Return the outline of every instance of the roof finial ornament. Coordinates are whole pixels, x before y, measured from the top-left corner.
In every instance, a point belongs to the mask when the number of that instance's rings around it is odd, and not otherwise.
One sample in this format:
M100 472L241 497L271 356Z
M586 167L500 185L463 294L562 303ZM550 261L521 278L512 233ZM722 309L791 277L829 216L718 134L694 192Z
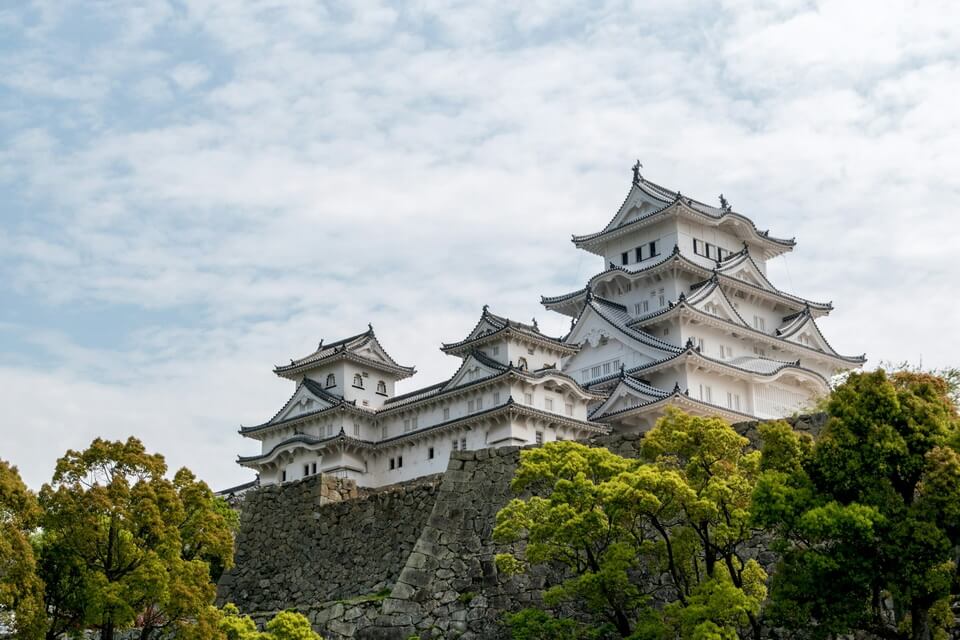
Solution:
M643 167L638 158L635 163L632 167L633 178L632 182L634 185L638 185L641 178L640 169Z
M619 378L620 380L624 380L626 376L625 375L625 367L624 363L621 362L620 368L619 371Z
M374 331L373 326L371 322L368 322L368 331L371 333L375 332Z
M720 206L721 210L725 212L730 212L731 208L729 203L726 199L722 193L719 196Z
M535 331L539 331L538 323L535 317L533 317L532 320L532 325Z
M694 342L692 337L689 337L686 343L686 348L691 350L694 346Z
M675 382L675 385L673 391L676 394L681 392L681 388L680 387L679 382Z
M680 253L680 248L678 244L675 244L673 248L672 253L674 255L679 255Z
M323 340L322 338L319 342L317 349L318 351L322 349L323 345Z

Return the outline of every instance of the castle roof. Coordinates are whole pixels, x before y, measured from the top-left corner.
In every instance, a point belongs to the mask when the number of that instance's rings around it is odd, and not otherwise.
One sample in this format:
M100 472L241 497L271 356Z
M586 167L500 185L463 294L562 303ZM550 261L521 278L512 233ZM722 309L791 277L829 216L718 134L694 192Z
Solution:
M607 241L670 216L681 216L714 226L728 226L742 238L764 248L769 257L791 250L795 243L794 239L786 239L770 236L769 231L760 231L750 219L726 207L718 208L680 194L678 190L672 190L636 175L627 196L618 211L601 231L589 234L572 236L572 240L576 246L602 255L602 245Z
M833 309L832 303L811 301L779 290L770 283L755 264L745 247L741 252L732 254L719 263L714 270L709 269L681 254L679 248L675 246L672 252L661 259L636 270L614 265L592 277L586 287L569 293L556 296L541 296L541 303L548 309L575 315L579 310L588 289L597 289L600 284L618 277L624 277L631 281L641 278L655 275L669 269L681 269L704 278L701 285L709 281L715 274L724 287L762 297L799 310L808 307L815 316L825 315ZM738 267L752 265L748 270L751 275L756 271L763 279L762 283L746 279L745 275L738 273Z
M562 353L575 353L576 349L564 343L561 338L548 336L541 333L537 325L518 322L490 312L488 306L484 305L480 319L464 340L452 343L443 343L442 350L446 353L456 355L463 355L491 341L512 336L541 345Z
M397 379L407 378L415 374L415 367L399 365L385 350L376 337L372 325L369 325L368 331L326 344L322 340L315 351L299 359L291 359L290 364L276 366L273 372L282 377L293 378L300 374L312 370L336 360L349 360L376 370L392 374Z

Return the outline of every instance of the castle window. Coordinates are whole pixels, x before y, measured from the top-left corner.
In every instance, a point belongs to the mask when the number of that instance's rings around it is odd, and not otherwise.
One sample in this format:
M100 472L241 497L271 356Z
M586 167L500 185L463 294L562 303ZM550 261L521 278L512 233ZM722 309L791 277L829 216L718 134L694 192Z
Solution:
M387 439L388 435L388 428L386 425L382 427L381 431L381 435L382 439Z
M363 378L361 374L358 373L354 375L353 382L353 386L357 388L363 389Z
M660 240L655 240L657 241L650 242L648 246L649 248L649 253L648 257L652 257L660 255Z
M535 434L535 443L539 445L543 444L543 440L544 440L542 431L536 431Z
M483 407L483 399L484 398L480 397L476 399L476 407L478 411L482 409Z
M450 417L450 408L448 407L444 407L443 410L443 419L447 421Z
M643 260L642 253L642 247L637 247L635 250L635 258L637 262L641 262Z
M693 239L693 249L695 254L700 255L704 255L703 250L703 242L697 239Z
M453 439L452 444L452 451L458 451L458 441L457 439Z
M591 369L591 376L594 378L598 378L601 374L601 366L597 365L598 366L593 366Z
M475 408L475 401L471 399L472 400L468 400L467 407L467 411L470 413L474 412Z
M396 468L396 462L394 458L390 458L389 461L389 466L390 470L392 470Z
M500 403L500 392L496 390L493 394L493 401L494 405L496 405Z
M315 462L314 461L311 465L311 472L312 474L316 474L317 470L317 463Z
M603 366L603 372L606 376L606 374L610 374L611 370L611 364L612 363L608 362L607 363L603 363L602 368Z
M669 334L669 327L665 327L663 331L663 336L668 336Z
M553 400L550 398L546 398L544 402L545 404L544 406L546 411L553 411Z
M412 419L412 428L415 429L418 427L418 416L414 416Z
M403 422L404 432L409 432L411 427L410 426L410 419L404 419Z
M629 252L623 252L621 255L621 261L622 265L627 265L629 261Z
M524 393L524 403L528 405L533 405L533 394L531 393Z
M281 471L281 482L286 482L287 478L287 474L286 470L282 470L284 471Z
M499 355L499 351L500 349L499 345L493 345L492 348L492 355L496 356Z
M354 423L353 427L353 431L354 435L355 436L359 437L360 433L360 428L359 423Z
M757 330L761 331L765 331L765 318L755 315L754 316L754 326Z
M328 388L336 386L336 381L335 376L332 372L326 376L325 388Z
M568 416L572 416L574 407L572 403L566 403L565 406L565 414Z
M400 468L403 466L403 458L402 456L398 456L397 461L397 467Z
M466 451L467 450L467 446L466 439L464 436L460 441L460 447L462 451Z
M310 469L309 464L304 464L303 467L303 476L305 477L309 475L310 475Z
M527 370L528 366L528 365L527 361L525 357L520 357L518 360L518 368L522 370Z
M434 450L433 446L428 448L427 457L429 459L434 459Z
M381 380L377 382L377 393L382 395L386 395L387 393L385 381Z

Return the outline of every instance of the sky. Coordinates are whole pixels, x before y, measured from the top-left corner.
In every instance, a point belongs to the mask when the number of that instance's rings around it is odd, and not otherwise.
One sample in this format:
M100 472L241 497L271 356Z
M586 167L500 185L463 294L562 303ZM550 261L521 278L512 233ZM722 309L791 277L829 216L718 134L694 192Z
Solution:
M798 238L794 252L769 263L771 278L780 288L813 300L833 300L836 309L820 326L840 353L934 367L960 365L958 278L960 179L960 41L952 30L960 21L956 2L784 2L705 1L484 3L435 0L348 3L307 0L12 1L0 6L0 457L16 464L30 487L49 481L57 456L101 438L137 436L173 468L187 465L216 489L252 479L235 456L258 452L258 443L238 436L238 427L268 420L294 389L271 369L330 340L362 331L370 321L390 355L420 372L397 389L402 392L446 378L459 362L437 349L468 334L486 303L494 312L525 321L535 316L546 333L565 334L570 319L542 309L538 297L576 290L603 268L602 259L574 248L569 237L602 229L627 194L633 161L640 159L645 177L711 203L720 195L774 236Z

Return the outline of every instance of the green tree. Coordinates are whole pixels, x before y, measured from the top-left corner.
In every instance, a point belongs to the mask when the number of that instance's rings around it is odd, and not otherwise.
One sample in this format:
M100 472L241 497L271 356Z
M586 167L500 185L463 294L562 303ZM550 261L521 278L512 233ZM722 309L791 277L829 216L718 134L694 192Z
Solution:
M498 556L498 566L506 572L523 570L526 564L561 563L571 571L571 577L544 594L545 602L576 601L616 628L624 638L640 631L643 637L656 637L665 632L664 622L679 630L711 623L724 634L736 634L740 628L752 626L759 633L758 613L765 594L765 573L755 561L743 559L742 549L753 533L750 527L751 496L760 470L760 454L746 452L748 441L719 419L693 417L672 409L645 437L642 460L627 460L607 450L570 442L549 443L540 448L524 451L513 484L515 491L530 491L531 497L514 499L498 514L494 537L503 542L526 540L523 554ZM651 596L667 587L677 603L664 615L651 610ZM730 613L730 589L740 595L735 615ZM666 585L660 583L661 573L668 576Z
M16 468L0 459L0 624L11 626L21 638L28 640L43 637L44 620L43 607L43 587L36 571L36 561L29 537L39 522L40 511L35 497L25 486Z
M301 614L293 611L278 612L266 625L266 631L258 631L255 623L249 616L241 614L235 605L228 603L221 610L211 606L203 610L191 624L180 627L175 634L176 640L323 640L321 636L313 631L307 618Z
M958 592L956 550L960 544L960 457L952 444L957 440L958 417L948 384L942 378L920 373L854 373L827 399L828 422L819 440L811 447L785 431L764 433L764 454L784 461L783 451L793 448L801 452L792 468L785 464L765 469L755 491L753 512L756 523L776 532L784 556L772 582L771 621L815 637L828 637L860 630L889 638L931 639L952 617L948 611Z
M211 566L228 567L232 561L231 531L207 486L182 469L172 481L165 478L166 465L161 455L147 453L139 441L131 437L125 442L109 442L97 438L85 452L69 451L58 461L52 483L41 488L40 501L44 510L40 568L47 585L47 610L51 621L48 636L89 626L100 629L102 639L111 640L116 629L140 624L144 640L158 631L191 624L213 600L215 587L211 580Z

